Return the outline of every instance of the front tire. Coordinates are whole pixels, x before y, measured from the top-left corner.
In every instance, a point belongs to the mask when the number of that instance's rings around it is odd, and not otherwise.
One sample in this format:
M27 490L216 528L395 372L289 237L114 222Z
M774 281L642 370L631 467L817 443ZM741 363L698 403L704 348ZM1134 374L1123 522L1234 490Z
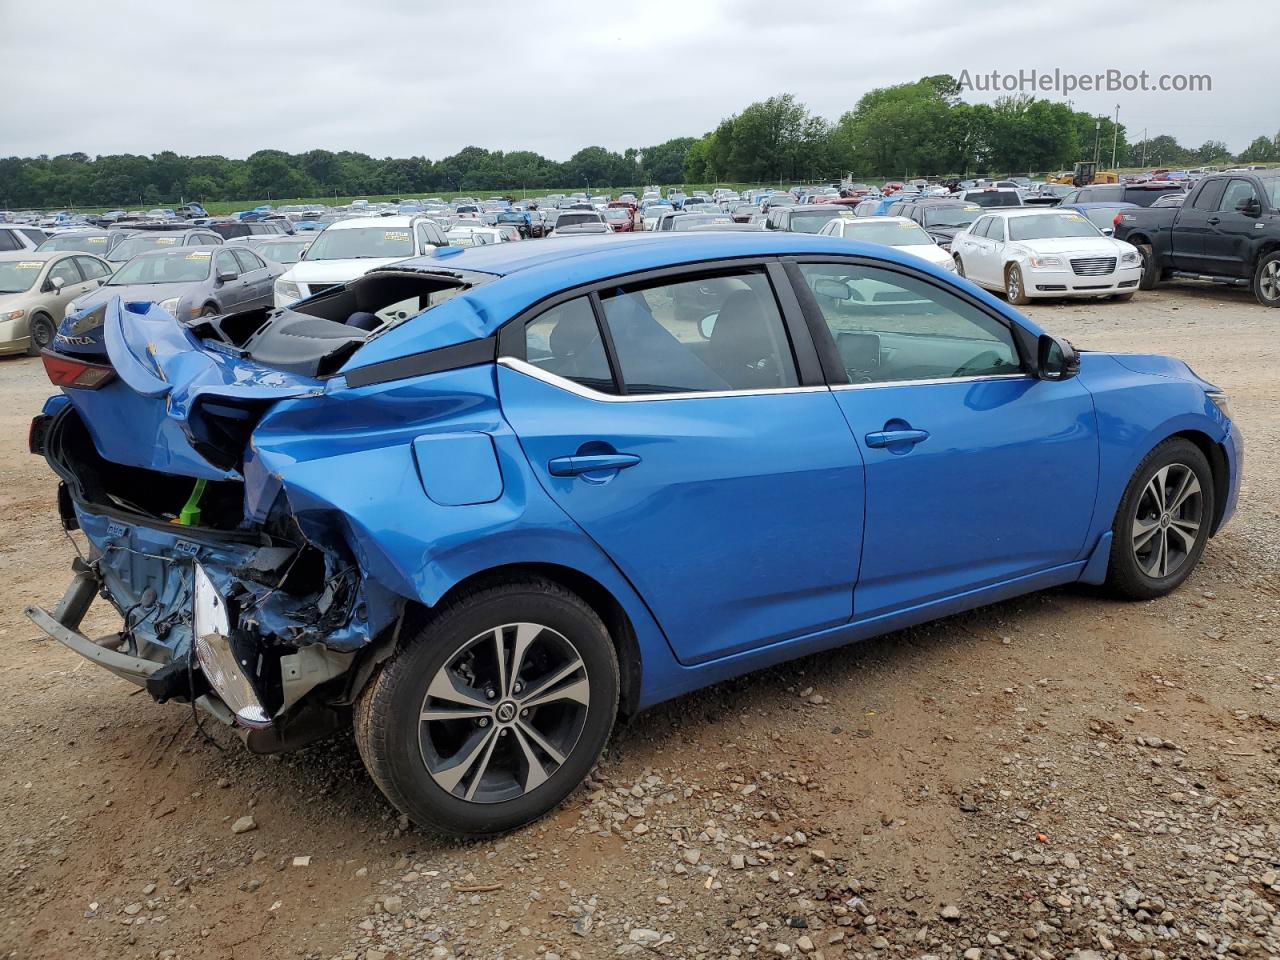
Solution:
M962 278L966 278L963 262L961 257L957 254L954 257L955 266L957 275Z
M51 319L43 314L34 314L29 323L29 330L28 355L37 356L45 348L51 345L56 334L56 327Z
M1005 291L1007 300L1010 304L1022 306L1031 302L1026 292L1024 280L1020 268L1017 264L1010 264L1005 270Z
M1255 273L1253 285L1253 292L1259 303L1266 307L1280 308L1280 250L1276 250L1260 258Z
M358 698L355 708L356 744L372 778L395 807L420 826L458 836L483 836L517 827L550 812L576 788L597 761L612 730L618 707L619 675L615 649L601 618L575 594L550 581L532 578L475 589L448 603L382 667Z
M1135 244L1141 258L1141 271L1139 283L1139 290L1151 290L1155 288L1160 279L1159 272L1154 256L1152 246L1148 244Z
M1129 599L1144 600L1162 596L1177 588L1192 572L1205 549L1216 504L1212 472L1203 451L1186 439L1174 438L1159 445L1146 457L1135 472L1118 507L1112 530L1113 539L1106 587L1115 595Z

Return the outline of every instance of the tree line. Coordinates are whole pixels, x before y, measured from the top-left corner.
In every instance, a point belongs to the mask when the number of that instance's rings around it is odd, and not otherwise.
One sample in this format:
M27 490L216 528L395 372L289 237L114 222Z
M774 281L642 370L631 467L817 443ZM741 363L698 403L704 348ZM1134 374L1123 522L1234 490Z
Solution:
M1096 158L1109 166L1114 146L1117 165L1181 167L1208 164L1280 162L1280 134L1258 137L1236 157L1223 142L1211 140L1198 147L1185 147L1169 134L1131 142L1123 125L1072 109L1068 104L1025 96L1007 96L987 105L962 102L955 77L940 75L870 91L834 122L815 114L789 93L751 104L701 137L678 137L653 146L615 151L588 145L563 162L529 151L492 151L472 145L445 159L374 157L359 152L316 149L296 154L266 148L242 159L219 156L184 156L168 150L149 156L126 154L91 157L84 153L0 159L0 205L7 209L103 206L148 206L180 200L264 200L331 196L487 193L515 189L632 187L647 184L834 180L849 172L856 178L1029 173L1067 169L1077 160Z

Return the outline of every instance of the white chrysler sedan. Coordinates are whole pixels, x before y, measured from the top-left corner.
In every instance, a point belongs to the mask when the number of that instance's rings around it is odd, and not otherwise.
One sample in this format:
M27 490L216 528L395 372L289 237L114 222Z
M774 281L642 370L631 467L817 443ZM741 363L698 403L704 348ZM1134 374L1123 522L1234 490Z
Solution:
M1133 245L1104 236L1094 224L1078 212L1029 208L1010 208L992 211L974 221L967 230L957 235L951 249L958 273L980 286L1004 292L1010 303L1022 305L1034 298L1059 297L1112 297L1118 300L1129 300L1137 288L1141 272L1140 254Z

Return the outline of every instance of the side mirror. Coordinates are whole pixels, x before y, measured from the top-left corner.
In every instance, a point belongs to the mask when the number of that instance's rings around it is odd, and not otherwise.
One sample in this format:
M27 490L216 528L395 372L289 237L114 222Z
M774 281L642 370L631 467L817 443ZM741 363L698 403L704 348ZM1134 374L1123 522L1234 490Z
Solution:
M1037 375L1040 380L1060 381L1072 378L1079 372L1080 365L1078 352L1068 341L1045 334L1040 337L1038 342Z
M1102 230L1103 235L1110 237L1114 236L1114 227L1103 227Z
M65 284L64 278L58 277L53 277L48 281L49 287L53 292L60 292Z
M1259 216L1261 212L1260 205L1256 197L1250 197L1243 198L1236 203L1235 209L1249 216Z
M706 340L710 340L718 317L718 312L704 316L699 322L698 327L700 335Z
M217 274L217 280L220 282L228 282L233 281L239 278L239 273L233 270L220 270Z

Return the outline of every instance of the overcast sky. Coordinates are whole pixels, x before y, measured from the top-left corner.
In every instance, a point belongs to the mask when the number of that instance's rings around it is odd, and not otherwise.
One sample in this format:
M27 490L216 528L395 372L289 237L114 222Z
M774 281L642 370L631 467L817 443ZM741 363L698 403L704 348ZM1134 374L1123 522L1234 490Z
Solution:
M870 89L938 73L1040 70L1091 73L1108 69L1212 75L1212 93L1075 93L1075 108L1112 115L1117 103L1130 140L1169 132L1189 147L1217 138L1238 152L1254 137L1280 129L1275 60L1280 53L1280 21L1269 4L1208 5L1199 0L1147 3L903 0L812 5L765 0L463 0L218 0L194 4L156 0L0 0L0 61L9 65L0 102L0 155L174 151L243 157L261 148L359 150L378 157L420 155L436 160L470 144L495 149L531 149L561 161L586 144L620 149L708 131L723 117L773 93L788 92L833 121Z

